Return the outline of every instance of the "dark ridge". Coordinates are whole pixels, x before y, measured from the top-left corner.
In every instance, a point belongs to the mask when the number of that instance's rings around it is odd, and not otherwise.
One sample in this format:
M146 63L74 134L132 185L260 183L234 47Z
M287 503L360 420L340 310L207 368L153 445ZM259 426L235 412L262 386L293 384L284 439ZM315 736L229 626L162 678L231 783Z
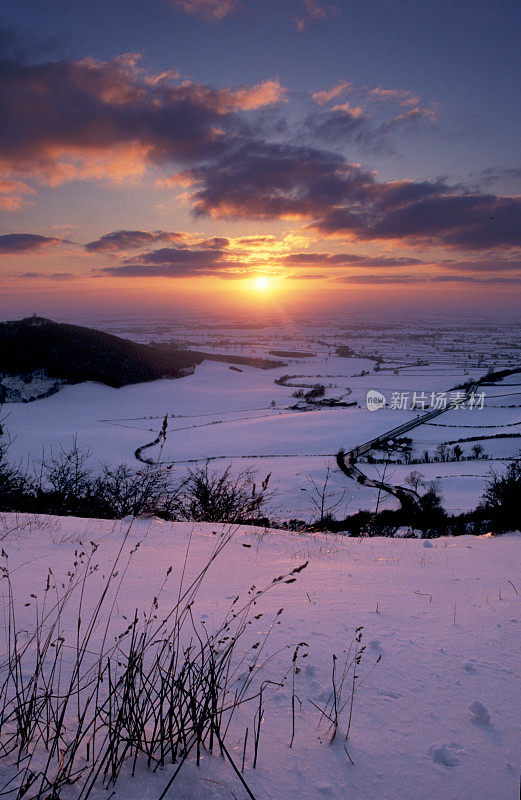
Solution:
M131 384L167 378L178 378L191 372L205 359L252 366L264 369L282 366L283 362L254 357L207 353L180 348L175 342L142 344L98 330L82 326L55 322L37 315L20 320L0 323L0 378L8 376L19 376L27 383L36 376L72 384L88 381L98 382L116 388ZM0 401L8 399L7 390L0 385ZM52 394L60 388L58 383L47 392Z
M276 350L270 350L269 354L282 358L308 358L315 357L316 353L308 351Z
M138 343L91 328L55 322L41 317L33 316L22 320L0 323L0 371L3 375L27 377L39 371L46 373L49 378L60 379L70 383L79 383L85 381L96 381L114 387L163 378L178 378L203 361L204 355L170 346L168 350Z

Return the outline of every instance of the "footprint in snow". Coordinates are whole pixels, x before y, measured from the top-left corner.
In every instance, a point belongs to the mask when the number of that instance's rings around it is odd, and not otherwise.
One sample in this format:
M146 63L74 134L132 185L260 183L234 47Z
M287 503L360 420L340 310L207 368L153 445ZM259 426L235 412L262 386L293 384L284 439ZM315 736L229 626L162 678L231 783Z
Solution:
M321 784L317 784L316 788L318 792L322 795L327 796L331 795L333 790L331 784L327 784L323 783Z
M456 751L450 746L442 744L434 745L429 748L429 753L434 763L449 767L454 767L459 763L459 759L456 754Z
M490 725L490 714L487 708L478 700L473 700L469 706L469 710L471 714L471 719L474 723L484 725Z

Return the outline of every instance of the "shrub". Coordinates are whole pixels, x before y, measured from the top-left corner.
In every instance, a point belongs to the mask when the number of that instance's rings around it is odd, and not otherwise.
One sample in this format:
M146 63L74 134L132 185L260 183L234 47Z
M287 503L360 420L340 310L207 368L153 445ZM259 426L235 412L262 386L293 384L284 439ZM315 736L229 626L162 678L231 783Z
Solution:
M101 509L112 518L122 518L128 516L156 516L166 519L179 519L181 505L180 492L182 487L178 485L170 472L160 465L146 465L141 469L136 470L124 465L113 467L105 464L101 473L96 479L93 498Z
M521 459L518 458L509 463L504 473L500 475L492 470L484 493L481 501L480 508L490 520L491 524L498 532L521 529L521 514L519 500L521 493Z
M261 490L257 491L254 472L248 468L234 476L229 465L224 471L210 470L208 462L204 466L190 470L181 493L181 515L186 519L198 521L227 522L237 522L247 520L253 516L257 516L267 501L268 476L261 485Z

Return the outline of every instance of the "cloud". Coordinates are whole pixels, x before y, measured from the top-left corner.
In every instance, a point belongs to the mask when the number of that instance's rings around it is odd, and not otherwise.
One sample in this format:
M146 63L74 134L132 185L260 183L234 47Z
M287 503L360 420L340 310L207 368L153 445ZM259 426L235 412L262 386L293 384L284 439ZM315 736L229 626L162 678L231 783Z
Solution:
M186 14L196 16L206 21L214 22L215 21L220 21L236 11L240 4L234 0L169 0L172 8Z
M3 110L0 132L0 166L6 178L26 173L54 184L75 178L117 178L140 177L148 166L161 166L179 162L191 162L223 154L235 140L243 125L241 114L284 101L285 91L275 79L255 85L219 88L188 82L177 83L171 72L158 74L148 72L139 66L139 55L127 54L107 63L90 59L29 64L5 59L0 61L0 104Z
M12 233L10 234L0 235L0 255L7 254L42 253L64 244L71 244L68 240L58 237L54 237L25 233Z
M521 258L505 258L499 255L493 256L478 260L444 260L438 262L440 267L451 270L463 270L469 272L491 272L489 273L504 272L521 271Z
M319 105L323 105L349 92L353 87L352 83L347 81L342 81L327 90L322 90L312 93L312 99Z
M315 273L299 273L295 274L291 274L287 277L293 280L324 280L328 278L327 274Z
M346 102L341 106L337 106L328 111L309 115L305 119L303 124L304 128L314 139L322 141L328 144L343 143L354 140L369 139L374 137L369 124L371 118L362 112L360 107L353 108Z
M23 279L32 279L58 281L76 280L79 276L73 273L67 272L56 272L52 273L36 272L24 272L26 273L17 274L12 277Z
M485 286L517 285L521 284L521 276L498 276L482 278L468 275L440 275L420 276L412 274L406 275L372 275L340 276L334 280L337 282L373 285L402 284L410 284L414 283L427 284L455 284L481 286Z
M246 110L257 109L278 103L286 99L286 90L280 84L279 80L267 80L255 86L239 88L230 91L230 98L232 102L231 108L237 110L241 109Z
M353 143L380 151L385 150L394 152L393 135L421 131L421 126L427 124L432 125L439 117L439 112L434 106L430 108L414 107L383 121L375 119L369 111L364 111L360 105L354 106L346 101L329 109L317 111L305 117L302 126L302 132L306 140L310 138L313 143L322 142L328 146L335 145L339 147L347 143Z
M397 115L388 121L382 124L379 129L379 133L385 133L400 128L400 129L417 127L421 123L435 123L439 118L439 113L437 109L433 108L421 108L416 106L405 112Z
M337 254L323 253L296 253L285 256L281 260L285 265L302 267L310 265L316 265L338 267L363 267L380 268L407 267L421 265L425 262L415 258L404 257L368 256L357 254L341 253Z
M242 264L226 259L223 254L222 247L196 250L175 248L163 248L145 252L127 260L121 265L102 268L98 273L119 277L192 277L214 275L224 276L231 269L245 269Z
M521 180L521 167L511 168L492 167L494 168L489 168L482 171L479 176L479 182L481 186L489 186L495 183L506 180Z
M192 234L184 232L163 231L159 230L153 232L134 230L119 230L107 233L85 245L85 251L93 253L105 253L111 255L123 255L130 250L142 248L160 242L164 242L176 244L178 248L182 249L190 247L201 248L223 249L229 246L230 242L229 238L216 236L208 239L199 239Z
M368 97L374 101L399 101L402 106L415 106L420 102L421 98L408 90L384 89L380 87L377 87L368 91Z
M15 211L20 209L28 202L25 195L35 195L35 190L21 181L5 179L0 179L0 210L7 211Z
M197 215L207 214L216 218L285 219L310 219L340 202L350 190L354 197L359 190L365 192L366 183L371 180L370 175L356 166L346 164L340 155L310 148L257 141L251 141L218 161L197 167L192 170L192 175L198 186L193 196L194 210Z
M338 0L332 0L328 3L320 2L317 0L302 0L301 9L300 13L295 16L294 20L298 31L302 33L313 23L319 20L323 20L337 11L337 4Z
M151 232L141 231L119 230L105 234L98 239L87 243L85 246L85 251L92 252L117 253L146 246L156 241L171 242L184 241L185 233L158 231Z
M194 213L218 218L275 219L291 219L310 220L309 228L324 236L371 241L400 241L412 244L448 246L473 250L521 247L521 197L499 196L465 192L460 186L452 186L442 181L377 181L375 175L355 164L349 164L338 154L316 149L275 143L252 142L216 161L193 169L192 173L197 185L193 195Z

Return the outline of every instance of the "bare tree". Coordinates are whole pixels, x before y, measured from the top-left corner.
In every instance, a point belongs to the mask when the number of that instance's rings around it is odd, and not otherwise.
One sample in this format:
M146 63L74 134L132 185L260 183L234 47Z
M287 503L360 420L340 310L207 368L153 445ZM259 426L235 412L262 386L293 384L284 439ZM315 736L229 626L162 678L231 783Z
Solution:
M321 526L328 520L332 519L334 513L340 506L344 499L346 491L344 490L340 493L334 490L331 490L329 486L333 467L332 462L327 462L324 478L322 482L316 481L311 474L306 475L309 487L304 489L308 496L311 503L312 509L318 516L317 522Z
M418 489L426 486L426 481L423 474L418 471L414 470L405 478L405 484L411 487L417 494L419 493Z
M482 458L483 454L484 454L484 450L483 446L479 443L472 445L471 451L474 458L478 459Z

